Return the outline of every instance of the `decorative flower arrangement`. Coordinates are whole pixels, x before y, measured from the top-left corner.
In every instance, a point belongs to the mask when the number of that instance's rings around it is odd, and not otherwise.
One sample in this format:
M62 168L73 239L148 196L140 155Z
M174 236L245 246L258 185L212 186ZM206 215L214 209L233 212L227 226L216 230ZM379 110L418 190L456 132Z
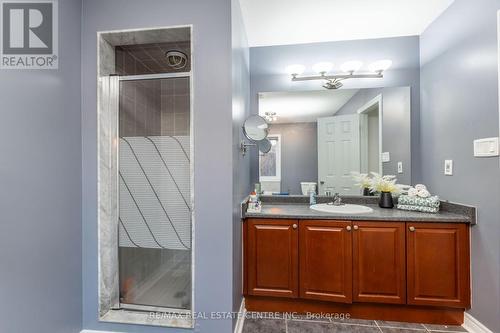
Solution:
M373 195L373 193L380 193L379 206L382 208L394 208L392 194L398 195L403 192L403 187L397 183L396 177L392 175L387 175L383 176L377 173L373 172L369 173L372 175L362 174L358 172L351 172L352 177L356 181L356 185L360 187L364 190L362 195Z
M383 176L377 173L371 172L372 176L371 180L370 189L372 192L387 193L398 194L402 192L402 188L397 182L396 176L392 175L387 175Z
M372 181L369 175L367 174L362 174L358 172L352 171L354 172L351 172L353 179L356 183L355 186L357 186L361 188L361 189L370 188L372 183Z

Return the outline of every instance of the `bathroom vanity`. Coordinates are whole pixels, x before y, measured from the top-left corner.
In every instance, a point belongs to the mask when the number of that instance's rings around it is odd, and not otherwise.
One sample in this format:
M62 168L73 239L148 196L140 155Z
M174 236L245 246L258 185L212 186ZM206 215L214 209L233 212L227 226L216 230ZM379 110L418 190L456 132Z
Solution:
M299 199L292 203L284 201L264 202L261 213L243 214L244 272L244 291L247 311L349 313L354 318L404 321L443 324L462 324L464 310L470 308L471 291L470 282L470 261L469 230L474 218L472 213L457 206L444 206L439 214L430 214L378 208L369 198L358 198L367 206L373 209L373 213L354 215L325 213L311 210L307 204Z

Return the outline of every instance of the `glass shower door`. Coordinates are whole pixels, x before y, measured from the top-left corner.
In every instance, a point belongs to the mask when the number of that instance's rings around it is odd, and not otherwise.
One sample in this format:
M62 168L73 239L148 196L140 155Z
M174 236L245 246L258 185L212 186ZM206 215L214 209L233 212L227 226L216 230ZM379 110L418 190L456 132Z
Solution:
M132 77L120 79L119 123L119 267L120 302L122 307L155 307L181 309L191 309L191 227L192 211L190 146L191 142L190 117L190 77L170 77L150 75L151 77L136 79Z

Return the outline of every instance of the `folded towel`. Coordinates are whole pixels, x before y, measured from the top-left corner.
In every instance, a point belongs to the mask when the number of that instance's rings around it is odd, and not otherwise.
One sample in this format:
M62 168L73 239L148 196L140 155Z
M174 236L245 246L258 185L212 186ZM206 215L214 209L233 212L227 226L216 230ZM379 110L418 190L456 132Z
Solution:
M423 198L427 198L431 196L429 191L425 189L422 189L417 191L417 196Z
M401 210L414 211L429 213L436 213L439 211L439 207L427 207L423 206L405 205L399 204L398 203L397 208Z
M412 187L408 190L408 196L412 197L416 197L418 194L418 190Z
M433 196L425 198L419 197L412 197L408 195L403 195L398 198L398 203L402 205L419 206L424 207L439 208L440 204L440 201L438 196Z
M426 190L427 190L426 186L423 184L417 184L416 186L415 184L415 188L417 191Z

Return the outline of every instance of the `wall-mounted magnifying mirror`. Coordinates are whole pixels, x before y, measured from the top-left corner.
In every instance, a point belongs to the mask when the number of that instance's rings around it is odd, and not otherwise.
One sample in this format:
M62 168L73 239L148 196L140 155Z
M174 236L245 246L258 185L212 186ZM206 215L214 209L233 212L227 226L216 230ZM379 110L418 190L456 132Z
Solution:
M264 118L258 115L252 115L246 119L243 125L243 131L246 137L250 140L257 142L263 140L267 137L269 125Z
M267 153L271 150L272 146L272 144L270 140L266 138L267 139L262 140L258 142L257 141L257 146L260 152L263 153Z
M240 148L244 157L246 153L249 146L257 146L262 153L266 153L270 151L272 146L270 141L267 140L269 125L266 120L262 117L258 115L252 115L246 119L243 125L243 132L246 138L253 142L251 143L241 142Z

